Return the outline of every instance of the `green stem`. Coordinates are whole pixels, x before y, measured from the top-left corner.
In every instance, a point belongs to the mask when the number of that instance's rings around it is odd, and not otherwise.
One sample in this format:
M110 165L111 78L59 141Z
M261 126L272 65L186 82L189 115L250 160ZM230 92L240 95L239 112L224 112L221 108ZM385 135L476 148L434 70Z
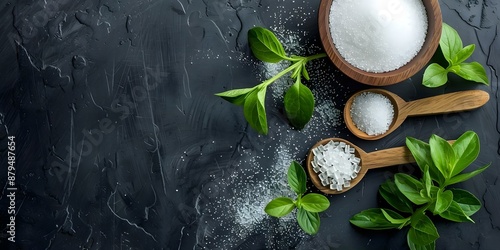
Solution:
M306 62L317 59L326 57L327 56L326 53L322 53L318 54L306 57Z
M297 198L294 202L297 208L300 209L302 206L302 201L301 203L302 198L302 194L299 194L297 197Z
M300 67L301 67L302 62L304 64L308 62L309 61L325 57L327 56L326 53L319 53L321 54L311 55L313 56L303 57L290 58L288 59L294 63L287 68L271 78L265 81L260 84L262 87L266 87L275 81L291 71Z
M267 80L262 83L263 87L266 87L281 77L293 70L298 66L301 64L299 62L295 62L297 63L294 63L284 70L280 72L271 78Z

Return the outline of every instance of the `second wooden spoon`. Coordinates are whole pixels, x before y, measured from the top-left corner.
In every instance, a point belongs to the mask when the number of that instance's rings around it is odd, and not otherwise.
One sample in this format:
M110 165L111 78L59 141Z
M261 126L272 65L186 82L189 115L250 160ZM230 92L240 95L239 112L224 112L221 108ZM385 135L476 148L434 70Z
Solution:
M369 140L376 140L382 138L391 133L401 125L408 116L412 116L431 115L464 111L479 108L489 101L489 93L481 90L470 90L451 93L425 98L407 102L397 95L389 91L382 89L368 89L356 93L348 100L344 108L344 120L347 127L354 135L362 139ZM370 135L359 129L352 120L351 113L351 109L354 98L365 92L369 92L381 94L387 97L394 107L394 118L388 129L385 133L377 135Z

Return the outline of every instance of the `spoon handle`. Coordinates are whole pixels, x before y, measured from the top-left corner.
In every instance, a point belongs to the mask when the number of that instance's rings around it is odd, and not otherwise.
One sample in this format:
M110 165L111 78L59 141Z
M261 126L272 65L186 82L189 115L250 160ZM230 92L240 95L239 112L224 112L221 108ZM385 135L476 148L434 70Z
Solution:
M411 163L415 163L415 160L407 146L398 147L381 150L375 151L368 153L363 152L364 154L362 157L362 163L363 168L370 169L380 168ZM453 144L457 140L447 140L448 143Z
M409 116L428 115L462 111L474 109L480 107L489 101L489 93L481 90L467 90L430 97L408 102L403 106L399 113L405 113Z
M415 162L415 161L410 151L406 146L401 146L403 147L398 147L381 150L375 151L368 153L362 157L362 161L361 165L366 169L371 169L384 167L404 164L411 163Z

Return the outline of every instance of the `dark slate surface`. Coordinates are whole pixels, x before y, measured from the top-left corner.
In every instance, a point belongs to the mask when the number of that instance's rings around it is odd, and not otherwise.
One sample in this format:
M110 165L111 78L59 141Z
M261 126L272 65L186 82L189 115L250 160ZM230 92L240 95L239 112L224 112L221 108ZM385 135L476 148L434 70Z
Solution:
M366 231L352 227L347 220L356 212L382 204L377 195L378 185L397 172L416 173L417 167L412 164L371 171L359 185L343 195L327 196L333 205L321 217L320 233L313 237L304 234L290 216L279 220L264 215L263 208L272 197L287 194L285 172L291 160L304 161L308 149L318 140L329 137L343 137L369 151L403 145L406 135L426 140L434 133L448 139L454 139L467 130L476 130L481 140L481 154L471 168L493 163L485 173L457 186L469 190L480 198L484 206L473 218L477 223L452 223L437 219L436 224L441 236L437 243L437 249L496 249L500 235L500 213L498 105L498 74L500 55L498 2L493 0L440 0L444 21L456 28L466 44L476 43L476 51L471 58L486 66L491 86L467 83L454 77L446 87L430 89L421 86L422 71L407 81L386 88L409 100L465 89L482 89L490 92L491 98L484 108L468 112L408 119L399 130L381 140L368 142L354 138L343 125L340 112L346 99L357 90L369 87L352 81L343 75L326 59L311 63L309 85L318 99L314 118L304 130L298 131L289 126L283 114L283 91L290 83L284 79L271 86L268 93L267 108L270 131L268 136L259 136L245 122L241 109L213 95L217 92L256 85L282 66L263 65L249 53L246 31L253 26L264 26L274 30L289 52L305 55L322 51L316 24L319 0L272 1L174 0L103 0L99 1L41 0L2 1L0 9L1 34L0 135L1 164L0 179L1 249L359 249L405 249L406 231ZM15 196L15 243L8 242L10 192L7 174L7 136L15 136L16 149Z

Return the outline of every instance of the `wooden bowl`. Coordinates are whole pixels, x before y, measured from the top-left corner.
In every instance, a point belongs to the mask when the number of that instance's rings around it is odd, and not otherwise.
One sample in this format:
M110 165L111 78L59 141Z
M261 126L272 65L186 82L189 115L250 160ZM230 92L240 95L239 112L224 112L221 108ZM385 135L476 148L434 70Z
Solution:
M367 72L355 67L346 61L340 54L334 45L332 37L330 33L329 19L330 11L333 0L322 0L319 9L319 31L322 43L327 55L338 69L351 78L361 83L376 86L385 86L401 82L409 78L425 67L434 54L439 44L442 26L442 16L438 0L422 0L427 12L428 24L428 28L426 38L421 49L414 58L405 65L395 70L382 73Z

